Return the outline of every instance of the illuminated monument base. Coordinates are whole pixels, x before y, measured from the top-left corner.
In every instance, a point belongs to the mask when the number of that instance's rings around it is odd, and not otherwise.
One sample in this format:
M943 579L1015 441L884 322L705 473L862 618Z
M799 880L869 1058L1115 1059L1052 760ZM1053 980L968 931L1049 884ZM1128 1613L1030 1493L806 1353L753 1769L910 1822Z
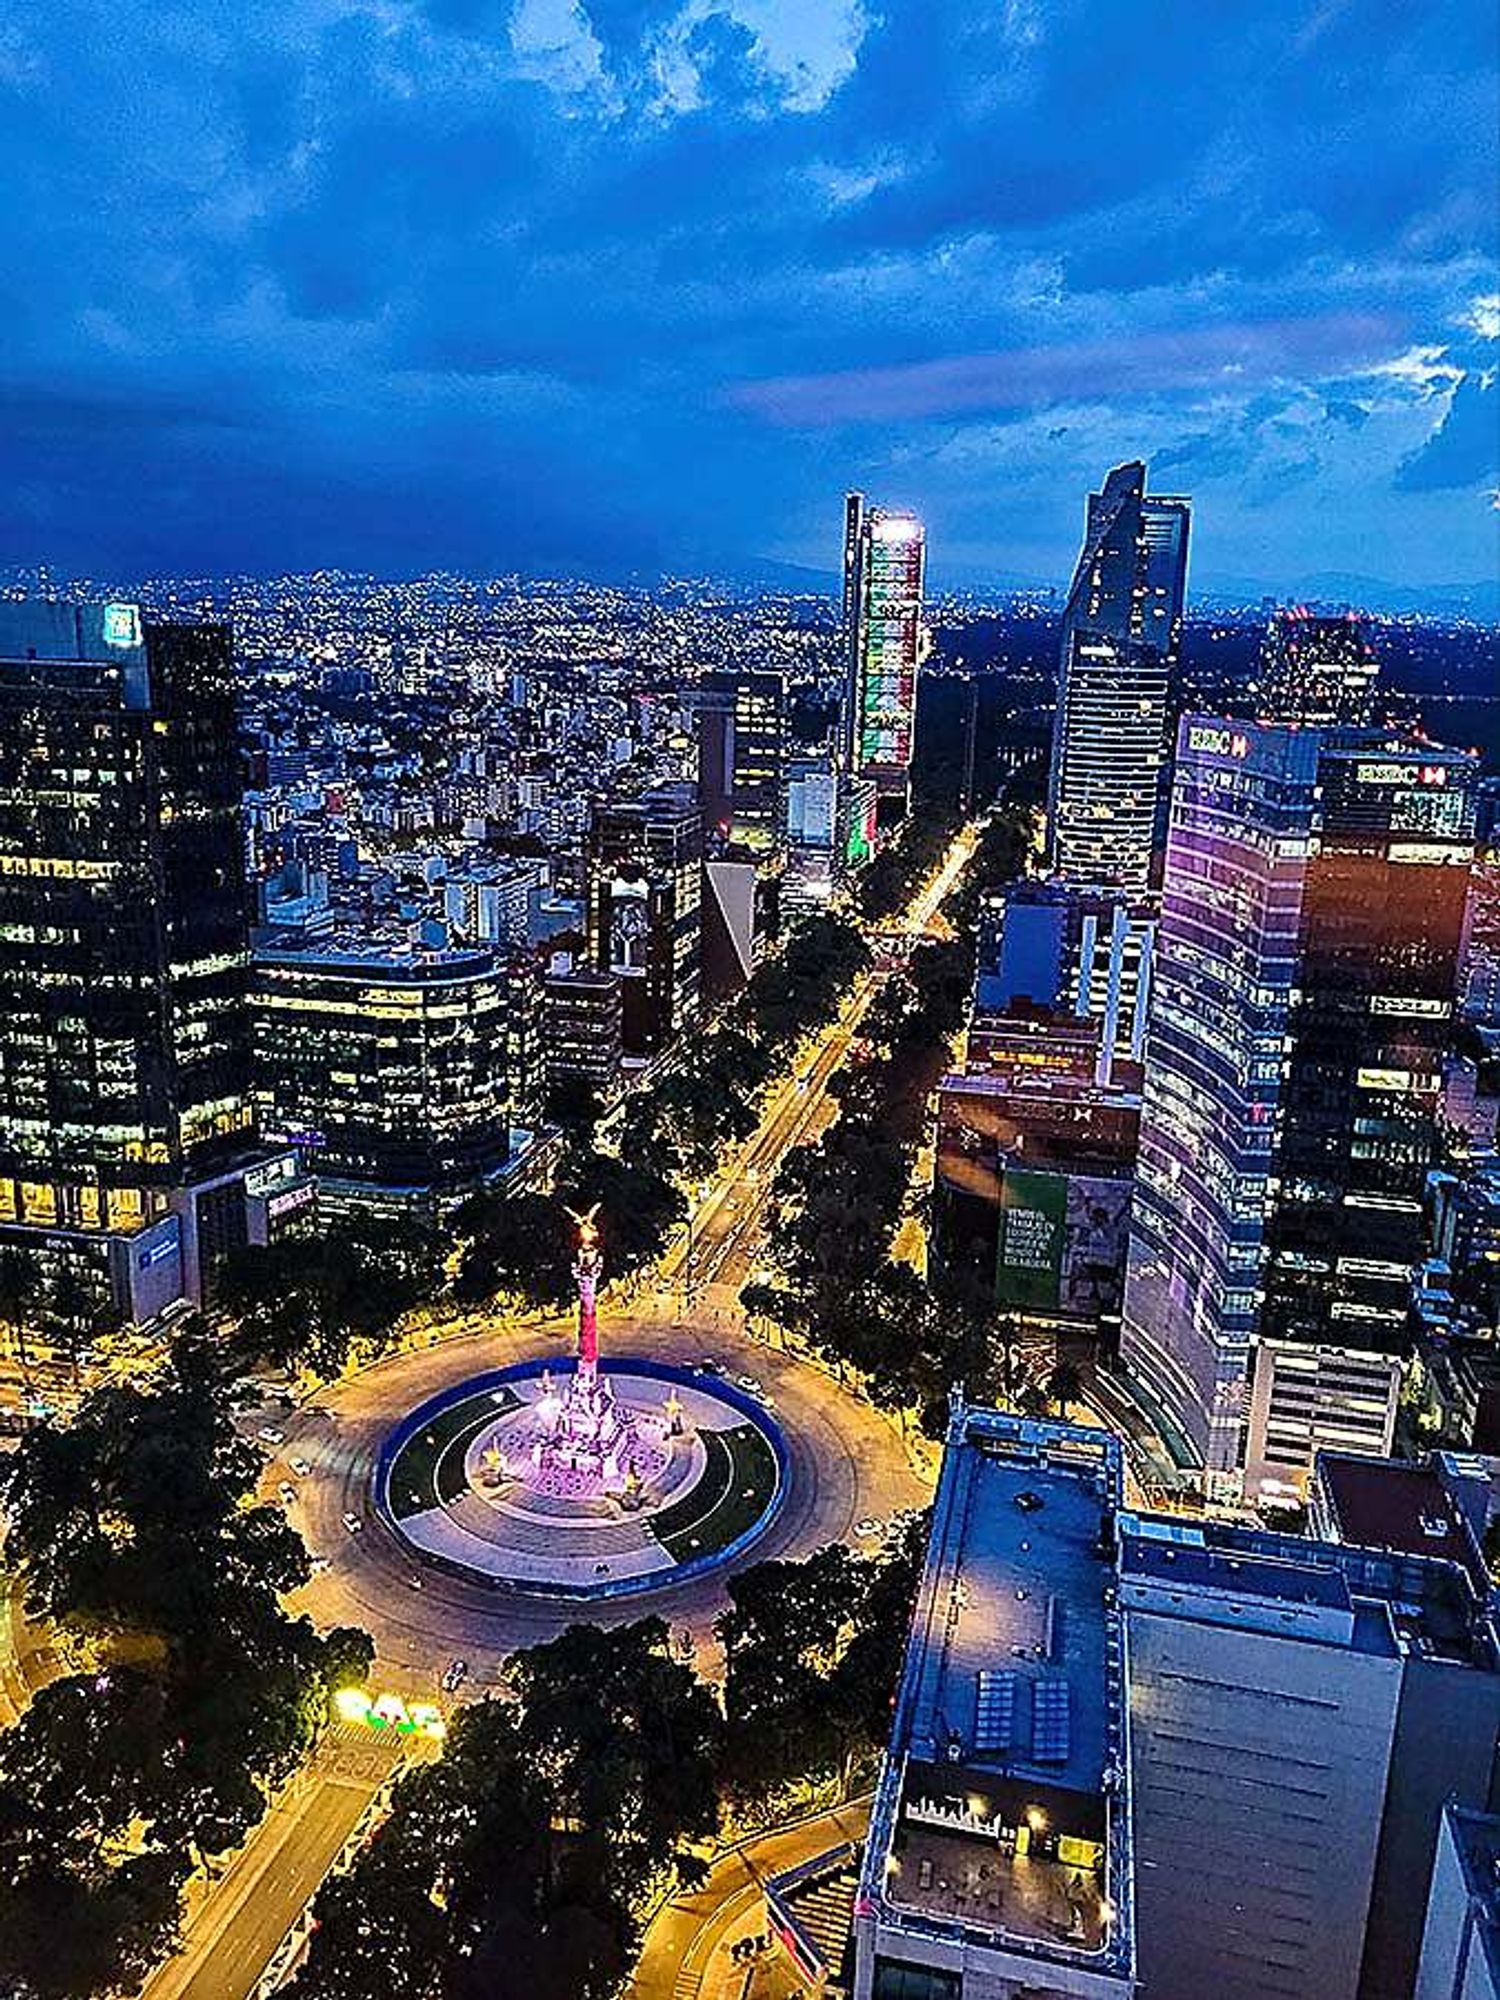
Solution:
M580 1218L579 1325L576 1359L570 1364L521 1363L464 1381L413 1410L386 1439L376 1471L377 1510L413 1553L445 1571L512 1590L571 1598L662 1590L739 1556L765 1533L784 1500L791 1461L779 1428L759 1399L713 1376L645 1360L600 1360L595 1307L600 1261L591 1218Z

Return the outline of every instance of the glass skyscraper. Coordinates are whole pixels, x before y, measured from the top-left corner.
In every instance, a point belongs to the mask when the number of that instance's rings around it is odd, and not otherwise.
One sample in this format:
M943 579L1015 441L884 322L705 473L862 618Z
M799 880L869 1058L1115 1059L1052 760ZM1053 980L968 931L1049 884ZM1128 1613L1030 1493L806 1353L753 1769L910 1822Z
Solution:
M231 645L227 626L150 623L135 605L31 602L0 606L0 1225L29 1243L135 1238L179 1209L192 1250L205 1217L179 1200L185 1187L221 1176L243 1157L250 1134L247 903ZM116 1304L132 1309L116 1273Z
M873 779L881 798L906 803L914 742L917 678L926 637L922 619L925 567L925 531L920 520L908 512L867 507L863 495L851 492L846 498L844 550L844 627L847 652L844 706L844 765L849 777Z
M1474 757L1369 731L1251 725L1192 715L1180 725L1148 1043L1139 1163L1124 1307L1122 1357L1200 1456L1212 1483L1237 1481L1247 1448L1296 1483L1316 1442L1370 1450L1389 1427L1389 1397L1357 1358L1404 1351L1409 1275L1422 1250L1422 1186L1432 1158L1442 1055L1451 1019L1473 827ZM1254 1342L1336 1358L1292 1389L1297 1409L1260 1398L1257 1438L1246 1439Z
M1364 621L1355 614L1315 615L1304 607L1287 607L1273 613L1263 645L1259 689L1259 712L1263 720L1293 722L1316 726L1369 724L1378 664Z
M1085 537L1065 609L1049 788L1049 841L1054 870L1065 880L1142 890L1149 885L1165 772L1171 680L1177 661L1184 602L1190 515L1186 499L1148 496L1144 463L1132 462L1113 469L1100 492L1089 496Z

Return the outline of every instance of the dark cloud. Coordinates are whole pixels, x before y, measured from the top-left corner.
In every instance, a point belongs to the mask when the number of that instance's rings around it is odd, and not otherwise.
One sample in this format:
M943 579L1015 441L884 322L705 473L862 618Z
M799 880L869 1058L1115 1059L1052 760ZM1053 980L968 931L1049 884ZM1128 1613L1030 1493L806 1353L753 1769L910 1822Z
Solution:
M1500 485L1500 390L1471 374L1457 385L1443 420L1425 444L1401 464L1396 483L1403 492L1417 493Z
M130 0L10 0L0 46L7 199L0 203L1 435L8 471L0 522L18 559L200 566L209 547L242 560L498 560L508 568L777 557L826 564L835 554L838 494L853 480L929 511L937 576L947 549L1066 570L1081 493L1111 458L1145 454L1182 481L1210 483L1228 571L1243 537L1259 566L1349 563L1344 537L1415 577L1488 561L1471 502L1492 458L1494 396L1477 385L1486 358L1456 336L1479 295L1493 291L1496 23L1485 0L1264 0L1252 10L1164 0L1128 14L1085 0L780 0L243 0L239 9ZM1435 435L1414 452L1423 372L1372 372L1408 349L1449 350L1469 373Z

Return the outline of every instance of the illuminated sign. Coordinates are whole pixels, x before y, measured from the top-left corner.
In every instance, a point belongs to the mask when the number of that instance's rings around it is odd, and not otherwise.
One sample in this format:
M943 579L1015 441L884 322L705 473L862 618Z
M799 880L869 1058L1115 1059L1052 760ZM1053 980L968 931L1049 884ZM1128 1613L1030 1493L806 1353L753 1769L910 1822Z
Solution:
M142 639L138 607L133 604L119 603L107 603L102 608L102 637L107 645L124 648L133 648L141 645Z
M1383 787L1442 787L1448 783L1448 766L1388 760L1377 762L1360 763L1356 767L1356 780L1361 784Z
M408 1703L395 1693L385 1693L372 1697L365 1689L349 1687L338 1690L333 1697L333 1705L340 1720L379 1731L391 1731L407 1735L418 1734L440 1739L446 1735L446 1726L437 1705L427 1703Z
M1249 738L1242 732L1216 725L1194 724L1188 728L1188 746L1190 750L1230 756L1241 759L1248 755Z
M1001 1184L1001 1212L997 1244L996 1299L1002 1306L1055 1308L1059 1300L1067 1207L1067 1181L1062 1175L1007 1169Z
M316 1196L316 1187L311 1181L272 1195L267 1200L267 1215L273 1218L301 1209L314 1201Z

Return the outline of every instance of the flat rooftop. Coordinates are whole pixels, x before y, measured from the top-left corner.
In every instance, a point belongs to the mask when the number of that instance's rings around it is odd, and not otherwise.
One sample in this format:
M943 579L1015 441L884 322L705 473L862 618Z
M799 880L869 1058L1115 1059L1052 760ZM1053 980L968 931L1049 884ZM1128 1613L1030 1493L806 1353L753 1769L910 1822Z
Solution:
M1184 1525L1176 1517L1119 1516L1119 1574L1122 1596L1132 1608L1276 1631L1285 1636L1383 1654L1410 1649L1495 1670L1500 1659L1487 1601L1478 1595L1466 1566L1456 1560L1378 1546L1317 1540L1208 1521Z
M959 1406L952 1417L886 1764L872 1817L862 1888L890 1922L1022 1956L1090 1962L1096 1969L1124 1972L1132 1961L1123 1656L1114 1587L1114 1521L1121 1490L1120 1446L1104 1432Z
M1464 1522L1434 1466L1321 1451L1316 1461L1315 1482L1343 1541L1421 1556L1439 1556L1472 1568L1472 1543Z

